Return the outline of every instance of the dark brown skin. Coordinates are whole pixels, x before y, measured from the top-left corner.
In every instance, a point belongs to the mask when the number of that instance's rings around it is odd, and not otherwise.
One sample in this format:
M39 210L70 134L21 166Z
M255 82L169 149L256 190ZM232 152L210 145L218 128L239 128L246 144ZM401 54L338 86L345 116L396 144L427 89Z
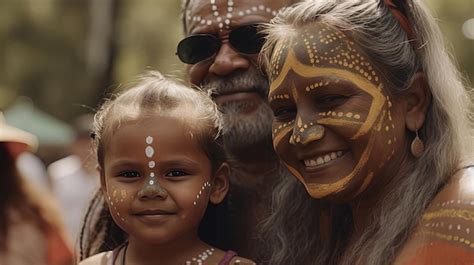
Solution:
M317 22L301 30L296 38L289 43L278 43L272 58L272 70L269 101L275 116L273 124L273 139L276 152L295 177L305 185L308 192L313 198L334 202L350 203L355 227L353 238L368 225L366 218L377 201L381 199L391 174L406 154L407 140L405 136L407 130L413 131L422 126L431 99L422 73L416 73L412 86L406 94L391 99L386 91L388 85L368 58L347 35ZM424 214L419 224L396 258L395 265L473 264L474 260L474 169L470 167L457 172L436 196Z
M245 86L233 87L228 90L226 94L215 97L215 101L219 106L231 102L245 103L246 107L241 109L238 113L233 113L232 119L238 120L252 120L259 122L261 118L255 114L260 106L268 104L266 92L268 88L266 78L257 65L258 55L244 55L235 50L227 39L230 32L237 27L248 24L267 22L272 18L280 8L289 5L291 1L259 0L231 0L232 5L226 0L216 0L214 5L208 0L191 0L186 13L187 35L198 34L211 34L219 37L223 41L220 49L215 56L199 63L188 66L188 78L191 83L197 85L206 85L216 80L229 80L237 75L246 78L264 80L257 84L248 82ZM229 228L225 229L231 233L224 236L230 241L228 247L236 251L243 256L254 258L261 242L256 240L257 226L269 212L270 206L270 197L274 181L277 177L275 170L280 167L271 145L270 133L268 130L268 137L263 141L255 143L250 146L242 145L232 149L232 159L231 164L233 179L230 197L232 212L227 218ZM268 116L269 121L272 116Z
M411 238L402 249L394 264L399 265L415 265L472 264L474 261L474 237L473 233L474 227L474 167L459 170L435 198L425 213L420 223L414 232Z

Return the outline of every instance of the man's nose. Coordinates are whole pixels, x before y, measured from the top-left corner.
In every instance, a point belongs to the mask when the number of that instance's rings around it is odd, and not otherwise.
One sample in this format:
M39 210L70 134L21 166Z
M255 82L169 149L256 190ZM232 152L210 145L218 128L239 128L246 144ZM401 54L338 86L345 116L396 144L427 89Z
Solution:
M313 121L306 123L302 120L302 118L298 116L294 125L293 132L289 139L289 143L293 145L306 145L314 141L319 140L324 137L325 132L325 128L319 124L315 121Z
M209 69L209 73L220 76L225 76L230 74L239 69L248 69L251 63L249 58L244 55L242 55L235 50L228 41L223 41L221 46L214 59L214 60Z

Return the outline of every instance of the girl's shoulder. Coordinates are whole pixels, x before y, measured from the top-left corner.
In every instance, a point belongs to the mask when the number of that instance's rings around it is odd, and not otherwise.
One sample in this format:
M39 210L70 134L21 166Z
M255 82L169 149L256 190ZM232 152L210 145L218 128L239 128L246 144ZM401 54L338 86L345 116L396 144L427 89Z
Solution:
M112 251L108 251L106 252L102 252L87 258L79 263L79 265L109 265L113 264L114 256L114 252Z
M238 256L236 256L227 264L232 265L256 265L256 262L253 261L249 259Z
M240 265L254 265L257 264L253 261L236 255L238 254L230 249L229 251L225 252L223 257L218 264L219 265Z

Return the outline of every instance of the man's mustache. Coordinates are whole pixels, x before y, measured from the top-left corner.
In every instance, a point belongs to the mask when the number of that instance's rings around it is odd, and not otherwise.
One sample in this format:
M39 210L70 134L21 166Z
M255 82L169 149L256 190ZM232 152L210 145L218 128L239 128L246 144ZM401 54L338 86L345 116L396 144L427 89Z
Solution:
M255 92L259 94L262 98L266 98L268 94L268 81L264 76L257 72L249 70L245 72L236 72L229 76L221 77L215 77L210 80L205 84L203 88L208 92L208 94L214 98L219 96L224 95L242 92Z

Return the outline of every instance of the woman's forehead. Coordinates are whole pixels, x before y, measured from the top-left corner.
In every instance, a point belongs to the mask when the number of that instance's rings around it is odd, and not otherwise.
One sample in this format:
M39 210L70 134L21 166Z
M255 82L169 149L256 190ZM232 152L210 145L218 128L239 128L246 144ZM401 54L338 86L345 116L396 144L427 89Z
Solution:
M368 57L351 37L342 31L322 23L313 23L299 29L293 37L286 40L279 41L275 47L272 55L271 64L272 71L271 74L272 80L277 79L282 73L286 69L293 67L290 63L292 64L296 61L304 65L319 68L330 69L330 68L343 70L357 74L377 86L382 86L380 75L371 61ZM290 53L294 58L294 60L289 60Z

